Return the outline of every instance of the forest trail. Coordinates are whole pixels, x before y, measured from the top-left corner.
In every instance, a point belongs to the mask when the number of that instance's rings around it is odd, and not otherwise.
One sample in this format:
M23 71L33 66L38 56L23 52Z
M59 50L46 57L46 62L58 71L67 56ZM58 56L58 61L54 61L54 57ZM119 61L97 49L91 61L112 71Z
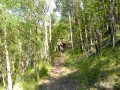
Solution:
M68 69L70 68L65 67L65 61L67 57L67 55L62 53L58 56L57 56L54 64L51 70L49 75L42 85L39 87L41 87L40 90L81 90L77 88L79 88L79 85L77 84L75 79L71 77L68 76L71 75L75 74L77 70L73 69Z

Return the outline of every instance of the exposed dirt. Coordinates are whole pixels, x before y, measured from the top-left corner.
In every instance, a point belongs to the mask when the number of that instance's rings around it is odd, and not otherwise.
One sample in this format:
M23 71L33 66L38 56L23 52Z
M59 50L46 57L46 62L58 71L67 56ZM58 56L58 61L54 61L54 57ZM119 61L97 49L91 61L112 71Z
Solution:
M48 76L44 83L40 86L40 90L80 90L79 87L78 83L76 82L78 81L73 78L68 76L68 75L72 74L76 74L74 73L78 70L72 69L70 69L66 67L65 67L64 63L65 65L64 61L66 60L67 56L66 54L60 54L60 55L56 57L56 61L52 68L50 72L49 77Z

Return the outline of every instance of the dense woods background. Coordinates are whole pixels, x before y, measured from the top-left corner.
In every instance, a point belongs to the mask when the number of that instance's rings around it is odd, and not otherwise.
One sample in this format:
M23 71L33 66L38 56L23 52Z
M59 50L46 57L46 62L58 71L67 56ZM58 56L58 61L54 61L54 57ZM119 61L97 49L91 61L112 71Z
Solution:
M120 50L120 0L0 0L0 81L1 89L15 90L16 86L20 88L17 90L37 90L39 86L47 75L48 75L52 65L55 61L56 55L63 53L67 53L69 57L66 61L66 66L70 67L74 67L78 69L75 79L80 80L81 89L86 90L93 87L100 87L101 83L104 83L103 87L107 87L105 82L107 82L107 85L113 88L109 90L120 90L120 54L119 56ZM57 50L58 46L58 40L65 44L64 50L64 52L60 52Z

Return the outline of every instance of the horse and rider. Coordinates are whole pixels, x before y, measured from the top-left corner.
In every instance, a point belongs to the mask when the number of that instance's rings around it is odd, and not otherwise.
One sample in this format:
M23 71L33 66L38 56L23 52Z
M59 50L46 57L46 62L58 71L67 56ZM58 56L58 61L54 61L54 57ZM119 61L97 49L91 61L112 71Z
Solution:
M66 49L66 43L62 42L59 38L57 44L57 51L60 52L64 52Z

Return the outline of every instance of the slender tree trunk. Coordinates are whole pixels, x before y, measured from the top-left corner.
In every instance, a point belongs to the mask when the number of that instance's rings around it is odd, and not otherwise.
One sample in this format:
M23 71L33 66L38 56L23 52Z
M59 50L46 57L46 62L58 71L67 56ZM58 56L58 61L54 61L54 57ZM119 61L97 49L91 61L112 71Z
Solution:
M96 52L97 54L101 54L101 41L100 43L101 39L100 32L99 30L95 30L96 36Z
M73 50L73 38L72 27L71 20L71 16L69 12L69 23L70 35L70 40L72 48Z
M83 48L84 50L83 41L82 32L80 28L80 20L78 18L78 23L79 27L80 35L81 46L82 52L84 51Z
M92 35L92 30L90 28L90 51L92 52L93 41L92 38L93 40Z
M83 21L84 19L84 23L85 35L85 47L87 53L89 49L88 46L88 31L86 25L85 15L82 16L84 16Z
M113 51L115 48L115 19L114 10L115 10L114 6L115 8L114 4L114 0L110 0L110 14L111 26L111 30L112 42L112 47Z
M86 51L90 50L88 48L88 33L85 25L85 41Z
M4 28L3 26L4 30L4 43L5 53L6 61L7 65L6 63L7 67L7 71L8 85L8 90L12 90L12 84L11 71L10 63L8 50L7 41L7 36L6 23L6 19L4 17Z
M51 13L49 16L49 47L50 53L49 57L51 58L49 58L51 62L52 52L52 39L51 26Z
M48 59L48 38L47 25L47 16L46 15L44 20L45 20L44 24L45 28L45 39L44 46L45 44L44 54L46 59Z

